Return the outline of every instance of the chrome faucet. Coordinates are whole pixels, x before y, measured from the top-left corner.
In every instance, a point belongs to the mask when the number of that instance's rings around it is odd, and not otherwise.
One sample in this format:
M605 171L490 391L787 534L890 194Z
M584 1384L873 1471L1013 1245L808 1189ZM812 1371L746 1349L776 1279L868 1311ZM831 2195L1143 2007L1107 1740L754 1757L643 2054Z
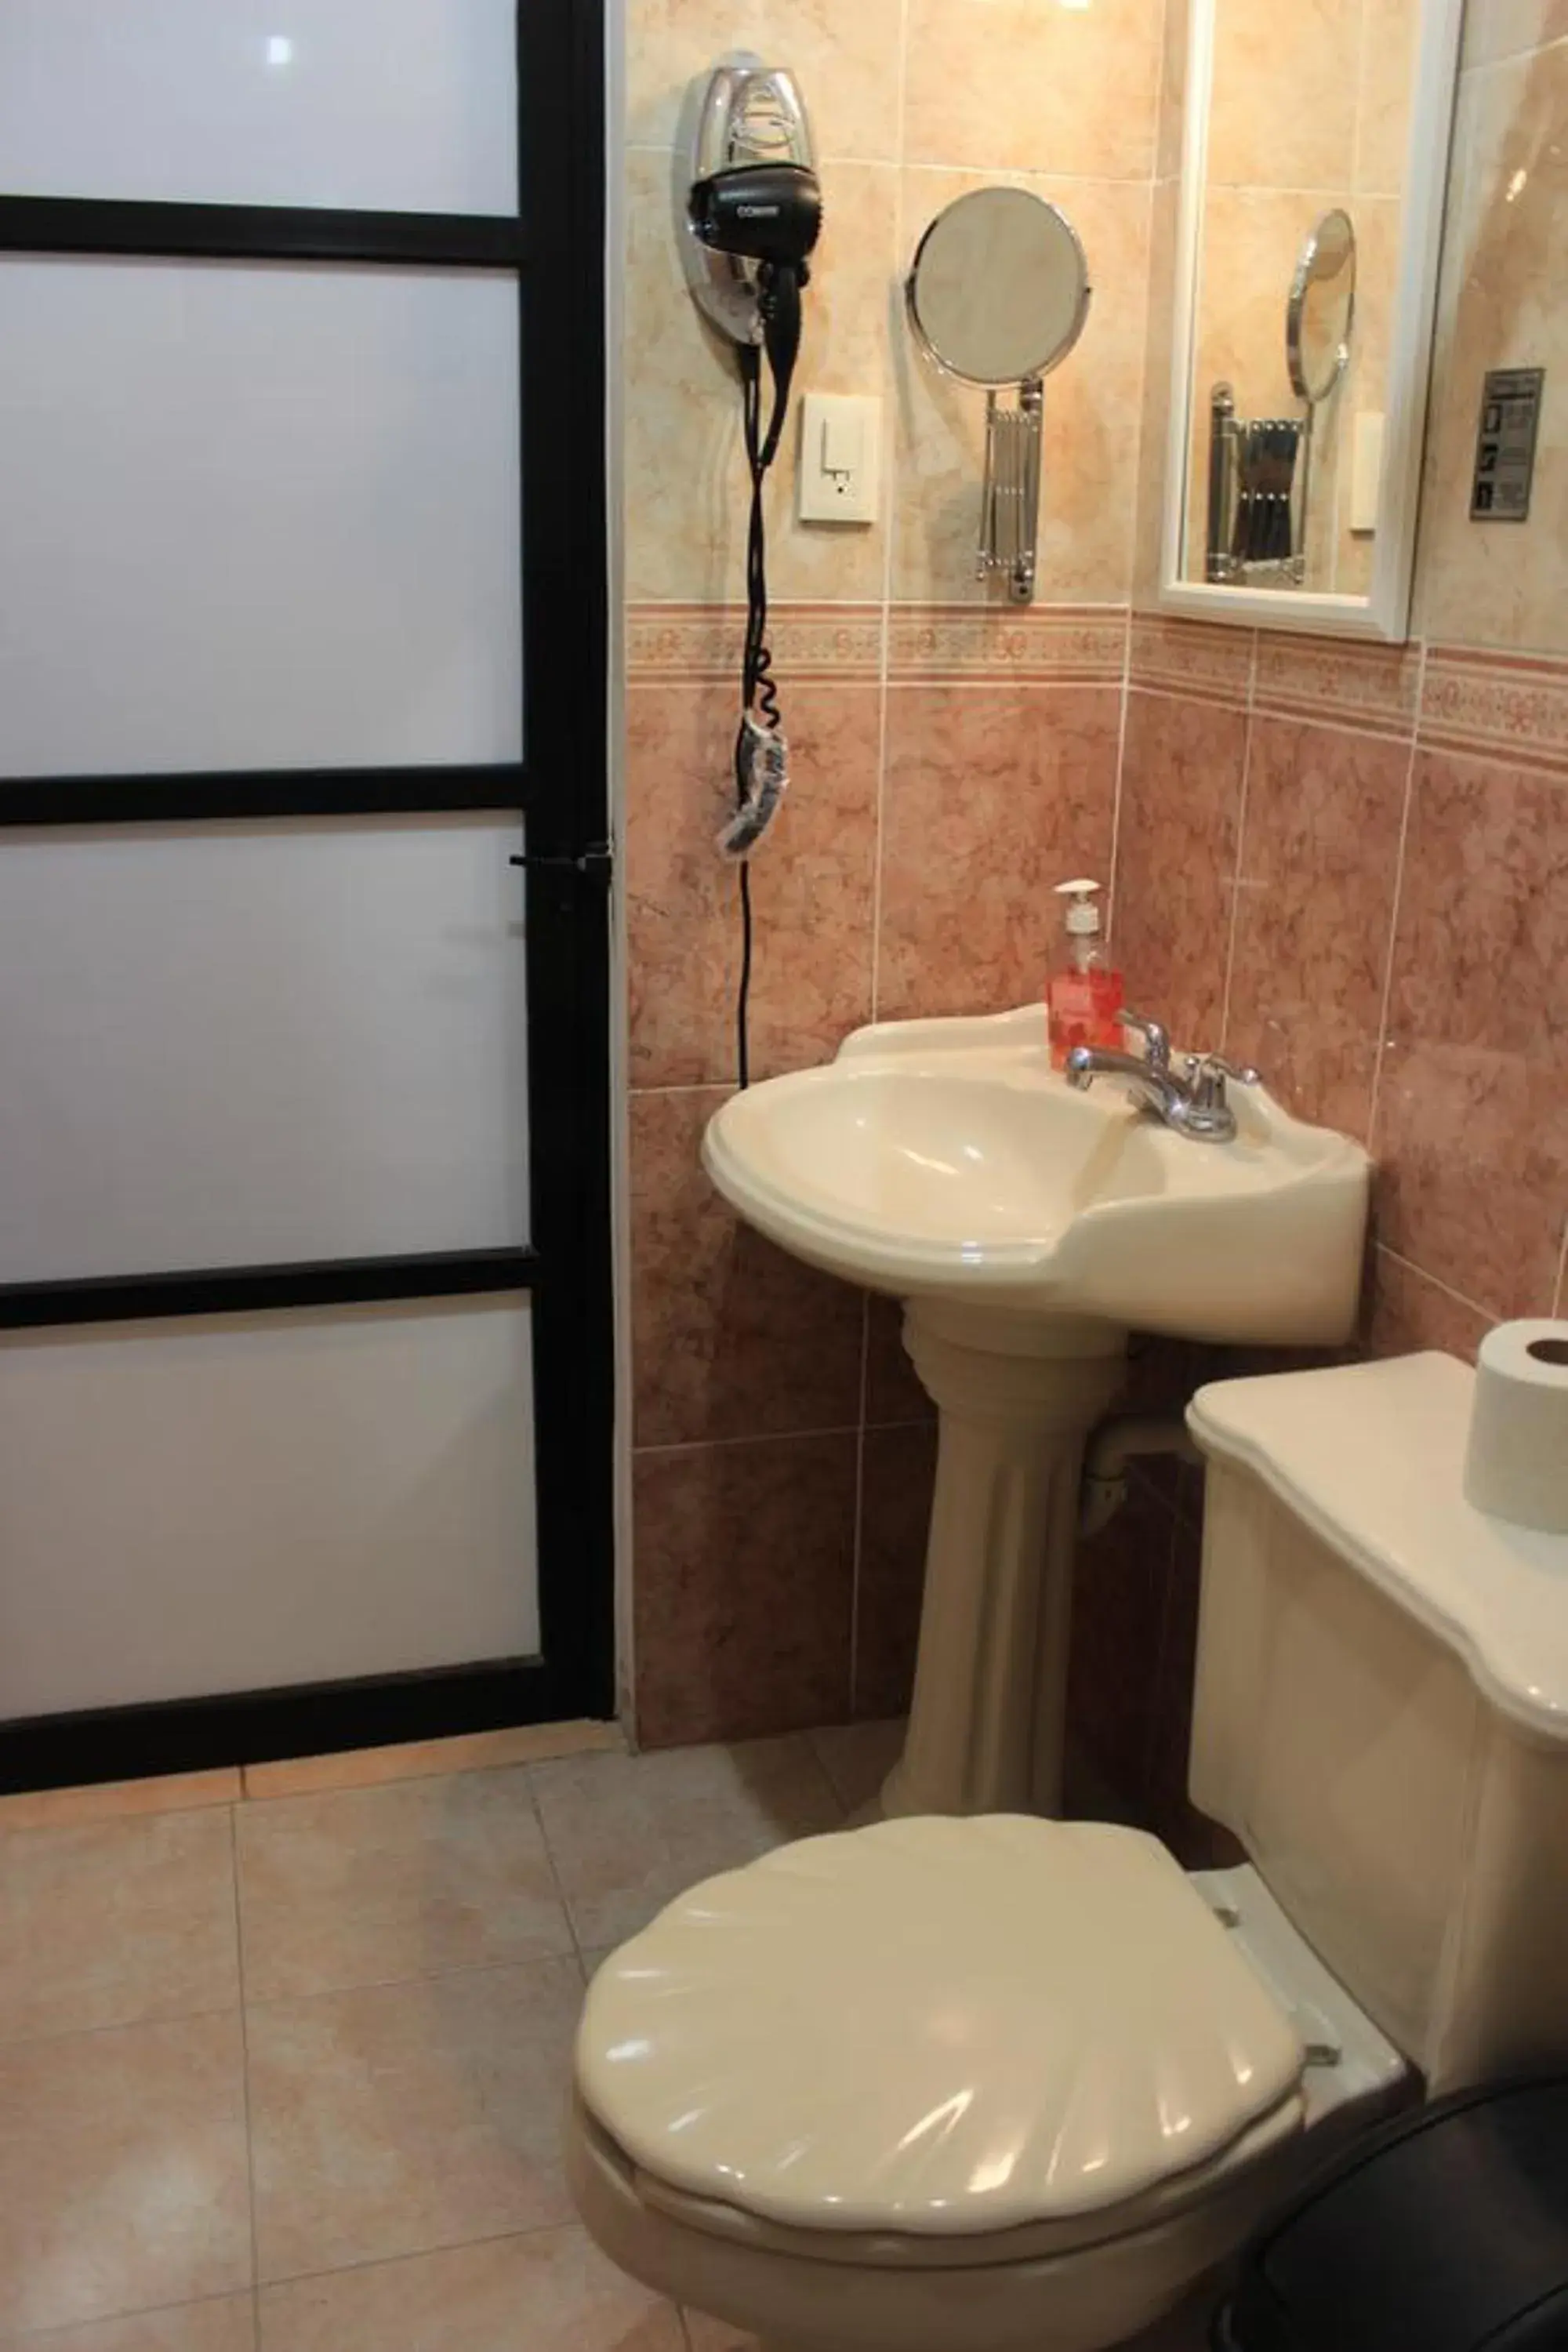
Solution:
M1195 1140L1224 1142L1235 1139L1238 1124L1227 1095L1228 1084L1257 1085L1260 1075L1249 1066L1237 1066L1213 1054L1185 1055L1180 1073L1172 1068L1170 1037L1163 1024L1125 1010L1118 1016L1123 1027L1142 1037L1145 1045L1142 1055L1084 1045L1072 1049L1067 1063L1068 1083L1077 1090L1087 1090L1100 1076L1123 1078L1135 1105L1155 1116L1167 1127Z

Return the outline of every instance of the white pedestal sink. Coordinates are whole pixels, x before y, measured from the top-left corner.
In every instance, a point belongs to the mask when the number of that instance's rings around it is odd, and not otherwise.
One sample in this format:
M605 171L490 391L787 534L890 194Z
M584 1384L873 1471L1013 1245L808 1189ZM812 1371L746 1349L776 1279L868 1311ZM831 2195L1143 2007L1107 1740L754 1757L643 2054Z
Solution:
M886 1024L855 1033L831 1065L766 1082L731 1098L708 1126L703 1160L716 1187L745 1220L805 1262L905 1300L905 1345L940 1413L940 1442L914 1697L905 1752L883 1792L888 1811L1058 1811L1073 1553L1083 1444L1119 1391L1129 1328L1225 1343L1339 1344L1354 1328L1371 1171L1365 1152L1342 1136L1295 1121L1260 1087L1236 1088L1239 1131L1233 1143L1196 1142L1135 1111L1114 1079L1078 1094L1049 1068L1040 1007L993 1017Z

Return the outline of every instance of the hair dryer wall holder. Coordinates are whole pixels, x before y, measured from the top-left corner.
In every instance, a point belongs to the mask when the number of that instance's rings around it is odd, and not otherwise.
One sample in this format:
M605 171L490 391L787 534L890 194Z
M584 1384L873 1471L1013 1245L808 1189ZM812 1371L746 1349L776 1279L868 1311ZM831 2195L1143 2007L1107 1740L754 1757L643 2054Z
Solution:
M712 327L735 346L761 346L764 338L760 296L758 256L723 248L700 233L692 213L692 191L702 184L736 172L812 171L814 149L806 107L795 79L787 68L770 68L752 51L736 51L725 57L689 93L677 142L673 196L679 247L689 289L699 310ZM816 242L815 225L804 249ZM765 227L760 244L768 244Z
M981 582L1003 576L1010 601L1019 604L1032 603L1036 589L1037 540L1042 478L1044 383L1037 374L1019 383L1016 406L1005 406L997 390L987 392L985 459L976 575Z

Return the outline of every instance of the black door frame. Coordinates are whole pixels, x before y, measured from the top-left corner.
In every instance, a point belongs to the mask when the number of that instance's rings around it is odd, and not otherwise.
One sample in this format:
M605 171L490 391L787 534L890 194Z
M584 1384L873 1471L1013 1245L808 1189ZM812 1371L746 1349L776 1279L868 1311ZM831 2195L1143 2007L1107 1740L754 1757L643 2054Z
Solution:
M614 1712L614 1329L611 1283L607 507L602 450L605 399L604 0L519 0L517 22L519 194L517 217L0 195L0 252L478 269L517 277L521 360L523 761L516 764L0 779L0 828L470 811L521 812L528 855L519 883L525 912L531 1246L0 1286L0 1330L521 1291L531 1297L541 1655L321 1685L124 1706L0 1724L0 1790L134 1777Z

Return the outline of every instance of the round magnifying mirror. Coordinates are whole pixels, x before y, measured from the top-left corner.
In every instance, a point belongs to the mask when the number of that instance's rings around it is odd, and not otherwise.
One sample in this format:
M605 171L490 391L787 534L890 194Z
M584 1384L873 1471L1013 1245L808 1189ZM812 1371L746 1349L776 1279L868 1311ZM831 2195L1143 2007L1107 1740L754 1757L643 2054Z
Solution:
M1024 190L990 186L957 198L936 217L921 237L906 286L910 316L921 342L942 368L966 382L994 390L1047 373L1067 355L1083 330L1090 298L1084 252L1074 229L1055 205Z
M1337 208L1324 214L1305 241L1291 286L1287 314L1287 355L1291 383L1298 396L1315 407L1331 394L1348 366L1355 306L1357 255L1354 226L1346 212Z

